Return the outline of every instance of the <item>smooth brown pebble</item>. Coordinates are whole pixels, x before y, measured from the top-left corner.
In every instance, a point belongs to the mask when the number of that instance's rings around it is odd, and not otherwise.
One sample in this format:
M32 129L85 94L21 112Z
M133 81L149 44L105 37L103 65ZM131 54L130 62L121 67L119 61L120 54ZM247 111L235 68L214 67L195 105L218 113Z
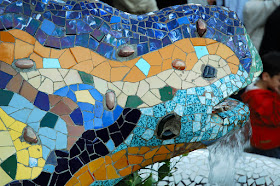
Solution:
M201 38L203 36L207 29L207 26L204 20L200 19L199 19L196 24L198 34Z
M15 66L21 69L28 69L34 66L34 64L32 60L28 59L21 59L15 62Z
M172 67L178 70L185 70L186 66L184 61L177 59L175 59L172 63Z
M118 55L118 56L123 57L127 57L131 55L135 52L133 48L132 50L132 48L128 46L125 46L119 50Z
M106 98L106 105L109 110L112 110L115 106L115 97L116 99L115 93L110 91L111 92L107 92L105 96Z
M38 141L37 137L33 129L32 128L27 126L27 127L24 128L23 135L24 140L30 143L37 143Z

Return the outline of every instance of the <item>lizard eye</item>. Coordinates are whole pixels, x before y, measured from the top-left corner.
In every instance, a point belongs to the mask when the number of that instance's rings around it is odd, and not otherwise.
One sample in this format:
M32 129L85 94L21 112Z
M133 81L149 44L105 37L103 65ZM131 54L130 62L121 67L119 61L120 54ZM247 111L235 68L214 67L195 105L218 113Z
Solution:
M205 78L214 78L216 74L216 70L217 71L214 67L207 65L206 65L203 71L203 75L201 75Z

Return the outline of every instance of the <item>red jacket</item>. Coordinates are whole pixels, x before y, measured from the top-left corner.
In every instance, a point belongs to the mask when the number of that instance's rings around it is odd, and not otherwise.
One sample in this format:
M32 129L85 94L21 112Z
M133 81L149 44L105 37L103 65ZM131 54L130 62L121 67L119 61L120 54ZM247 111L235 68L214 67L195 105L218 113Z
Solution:
M242 100L249 105L250 113L251 111L250 117L251 121L252 129L251 145L259 149L267 150L268 149L272 149L280 146L280 95L274 92L268 90L260 89L253 89L255 90L250 90L246 92L242 96Z

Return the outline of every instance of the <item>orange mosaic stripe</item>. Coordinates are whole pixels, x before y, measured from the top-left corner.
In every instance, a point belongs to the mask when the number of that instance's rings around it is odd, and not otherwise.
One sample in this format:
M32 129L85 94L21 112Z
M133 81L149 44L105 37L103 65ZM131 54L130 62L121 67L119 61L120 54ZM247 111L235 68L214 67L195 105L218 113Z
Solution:
M137 82L149 77L153 76L161 72L172 68L172 60L179 59L186 62L186 71L191 70L198 60L194 47L195 46L206 46L210 55L218 55L227 61L232 73L236 74L238 70L239 60L232 50L228 47L211 39L203 38L197 38L183 39L161 49L149 53L142 56L142 58L148 62L151 66L149 73L147 77L135 65L141 57L136 58L128 61L122 62L111 60L109 60L87 48L77 46L72 48L59 50L49 48L41 45L35 38L24 31L20 30L11 30L7 32L0 32L0 60L5 62L11 65L15 59L28 58L32 59L36 64L36 68L43 68L43 58L58 58L62 68L79 70L111 82L119 81L132 82Z
M192 143L186 144L182 143L182 144L171 145L167 145L159 147L130 147L127 149L122 150L112 155L108 155L104 157L101 157L91 162L84 166L78 171L74 174L72 178L67 182L66 186L79 185L88 185L96 180L106 180L115 179L119 178L124 177L134 172L151 164L169 159L175 156L195 150L201 148L206 148L206 146L200 143ZM86 175L88 180L83 180ZM85 175L83 178L82 175Z

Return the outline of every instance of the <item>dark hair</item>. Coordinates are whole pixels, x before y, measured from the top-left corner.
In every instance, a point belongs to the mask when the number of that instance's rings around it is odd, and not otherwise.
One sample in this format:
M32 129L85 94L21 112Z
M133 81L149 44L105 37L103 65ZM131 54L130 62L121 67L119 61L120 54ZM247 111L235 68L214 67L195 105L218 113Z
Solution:
M272 51L274 52L270 52L262 56L263 68L263 72L266 72L272 77L276 75L280 75L280 52Z

